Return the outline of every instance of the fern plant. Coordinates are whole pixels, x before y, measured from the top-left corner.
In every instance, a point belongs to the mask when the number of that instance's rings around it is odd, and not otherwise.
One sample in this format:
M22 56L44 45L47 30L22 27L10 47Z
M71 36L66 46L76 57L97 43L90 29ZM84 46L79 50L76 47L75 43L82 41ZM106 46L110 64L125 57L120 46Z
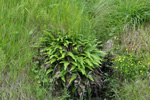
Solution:
M83 96L87 93L88 89L90 86L90 84L98 79L95 75L94 73L94 69L97 67L100 67L101 61L105 54L106 53L97 49L97 45L100 43L95 44L91 44L88 40L84 40L80 38L79 38L75 40L70 36L68 35L65 36L61 35L55 36L48 32L45 32L44 35L39 44L41 58L40 61L43 64L39 66L44 66L45 71L46 75L50 78L51 83L53 83L54 88L52 89L57 90L58 87L66 88L74 95Z

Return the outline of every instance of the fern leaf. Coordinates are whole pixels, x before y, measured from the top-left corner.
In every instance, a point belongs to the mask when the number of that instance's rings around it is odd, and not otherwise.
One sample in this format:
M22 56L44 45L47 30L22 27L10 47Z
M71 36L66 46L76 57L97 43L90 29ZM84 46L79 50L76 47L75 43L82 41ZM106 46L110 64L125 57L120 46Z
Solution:
M46 75L52 72L53 71L55 70L52 69L48 69L46 73Z
M75 80L77 76L77 74L74 74L71 76L71 80L70 78L69 84L71 84L73 80Z
M66 70L69 64L69 62L67 61L62 61L59 63L64 63L64 70Z
M76 59L73 53L71 52L69 52L66 54L76 61Z

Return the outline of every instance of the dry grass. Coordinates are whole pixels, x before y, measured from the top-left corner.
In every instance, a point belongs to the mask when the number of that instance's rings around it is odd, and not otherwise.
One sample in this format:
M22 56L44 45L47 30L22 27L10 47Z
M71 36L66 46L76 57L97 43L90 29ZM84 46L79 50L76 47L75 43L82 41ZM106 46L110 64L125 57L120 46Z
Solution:
M146 52L150 52L150 48L149 50L150 46L149 48L150 44L149 42L150 38L149 27L145 27L145 29L142 25L141 27L137 28L139 29L133 30L126 29L125 32L122 33L121 36L120 40L122 45L124 48L130 50L128 51L133 51L138 55L139 55L145 51Z

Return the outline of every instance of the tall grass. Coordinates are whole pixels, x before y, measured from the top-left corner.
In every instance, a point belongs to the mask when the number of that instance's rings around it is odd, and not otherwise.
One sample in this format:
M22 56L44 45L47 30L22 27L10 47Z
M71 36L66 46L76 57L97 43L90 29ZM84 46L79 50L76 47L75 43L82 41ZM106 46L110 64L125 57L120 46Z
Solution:
M78 39L79 35L82 35L87 37L91 37L91 33L94 33L93 28L94 28L94 24L93 19L90 19L90 17L88 13L88 11L86 11L86 2L82 1L83 2L75 0L69 1L71 0L66 0L64 1L59 1L58 3L54 3L48 10L48 11L50 15L50 25L52 29L56 34L54 35L57 35L58 31L62 31L64 35L67 34L72 35L72 38L77 37Z
M118 38L120 34L119 33L123 31L124 31L125 28L129 28L131 29L136 28L141 25L146 23L149 22L150 14L150 1L148 0L106 0L100 0L99 3L96 4L93 10L95 17L99 19L99 23L97 23L97 29L96 27L97 33L97 35L99 35L101 40L102 39L106 40L110 37L118 36Z
M42 30L48 28L49 22L49 18L47 18L43 17L45 13L39 13L43 11L42 6L43 6L49 1L37 1L39 0L33 1L35 0L21 1L15 0L11 1L7 1L1 0L0 3L0 32L0 46L4 52L6 56L5 63L5 68L2 72L1 74L2 76L0 81L1 85L0 90L1 99L34 99L37 95L38 97L38 91L36 91L37 82L33 82L33 74L30 70L35 66L32 62L32 58L35 51L31 48L32 43L37 41L39 36L41 35Z
M86 37L93 37L89 35L94 32L93 30L94 24L93 20L89 17L85 7L86 3L85 1L71 0L32 0L20 1L16 0L10 1L1 0L0 3L0 48L2 48L1 53L5 55L5 61L1 62L6 64L2 66L0 74L2 76L0 81L1 85L0 90L0 98L3 99L30 99L30 100L44 98L52 98L45 93L49 92L39 87L38 82L34 78L34 74L31 70L35 65L32 60L33 57L38 50L32 49L32 45L38 41L40 36L42 36L43 30L52 30L56 33L60 33L58 32L61 31L65 34L66 33L71 35L77 38L79 33Z

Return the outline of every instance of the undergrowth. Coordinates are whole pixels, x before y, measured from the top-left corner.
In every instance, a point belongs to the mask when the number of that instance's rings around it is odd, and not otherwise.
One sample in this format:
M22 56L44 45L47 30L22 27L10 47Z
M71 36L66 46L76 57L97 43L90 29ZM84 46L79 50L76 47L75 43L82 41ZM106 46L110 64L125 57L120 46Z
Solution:
M74 82L77 78L79 83L79 76L83 75L84 83L88 81L92 82L95 77L90 78L88 73L92 70L96 73L101 70L106 73L103 81L107 84L102 90L97 88L98 91L105 91L105 98L110 96L114 99L140 99L149 99L148 94L149 90L148 85L149 78L150 52L149 34L150 0L48 0L28 0L24 1L12 0L14 1L6 0L0 0L0 54L0 99L11 99L15 100L17 99L24 100L28 99L33 100L35 99L39 100L44 98L49 99L53 98L49 81L60 80L61 86L66 87L70 80L61 76L53 78L53 80L49 80L49 77L56 76L50 72L55 68L50 69L50 64L44 64L52 59L49 59L44 62L43 58L49 58L44 52L48 51L38 52L44 48L41 47L39 51L32 46L38 42L45 32L44 30L53 30L53 36L57 38L67 38L64 36L69 36L69 42L61 43L61 46L65 46L70 45L74 48L79 44L80 46L77 56L79 56L80 60L74 58L71 53L66 55L65 62L58 60L59 67L64 69L69 70L69 66L73 65L72 61L81 64L80 66L85 67L85 71L78 70L80 74L78 76L76 71L71 73L67 72L68 77L73 77ZM90 58L92 53L90 52L86 54L82 49L89 46L94 47L94 49L98 51L100 47L95 47L95 40L96 38L104 44L105 52L111 52L113 56L110 57L113 61L108 61L109 57L106 56L106 62L99 66L106 65L110 67L101 67L101 69L95 69L98 65L96 60ZM59 59L62 52L74 51L67 48L58 47L58 53L53 53L55 58ZM61 97L57 93L54 98L63 99L68 98L69 94L73 94L73 92L68 93L69 88L65 92L61 92ZM85 65L79 62L83 59L81 58L88 58L92 61L83 60ZM82 87L83 84L79 84L80 90L84 90L86 85ZM53 40L53 44L57 46L60 41ZM92 89L97 87L92 84ZM75 43L76 40L81 42L82 43ZM40 64L40 71L37 70ZM91 77L95 73L90 73ZM93 91L88 91L89 95ZM82 36L81 41L78 39ZM59 72L59 68L58 69L55 73ZM67 56L69 56L69 60L67 60ZM56 48L53 46L50 49ZM36 54L40 57L35 57ZM88 66L95 66L91 68ZM83 53L85 55L79 55ZM69 83L73 85L73 82ZM58 33L61 32L61 35Z

